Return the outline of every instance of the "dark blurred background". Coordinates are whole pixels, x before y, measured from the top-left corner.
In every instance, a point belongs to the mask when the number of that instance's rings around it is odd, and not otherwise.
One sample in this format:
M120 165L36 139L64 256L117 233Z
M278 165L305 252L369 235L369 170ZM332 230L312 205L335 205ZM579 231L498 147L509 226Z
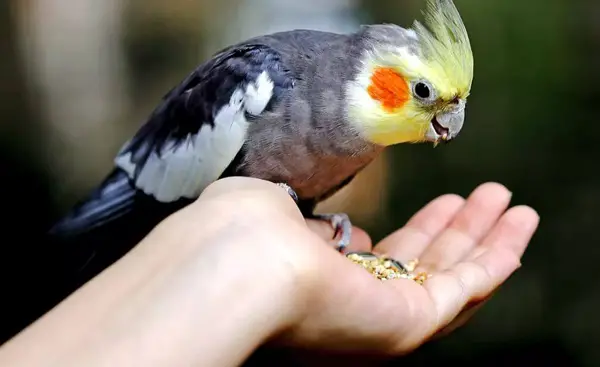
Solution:
M456 363L498 366L541 364L547 366L600 365L600 277L598 233L600 199L599 146L594 137L600 133L600 88L600 2L596 0L455 0L472 38L476 69L464 132L456 143L434 149L430 145L398 146L376 162L350 187L324 205L349 211L357 224L369 229L375 240L403 224L419 208L438 195L450 192L466 195L483 181L499 181L514 191L514 203L532 205L541 214L541 226L523 260L524 265L467 326L444 340L430 344L401 363L436 365ZM5 216L0 225L3 232L0 249L1 293L0 333L4 341L53 304L53 251L43 246L43 230L106 174L119 147L130 137L164 94L199 63L221 47L254 35L285 29L307 28L345 32L354 30L360 23L393 22L408 26L421 13L422 0L221 0L173 1L146 0L0 0L0 164L2 208Z

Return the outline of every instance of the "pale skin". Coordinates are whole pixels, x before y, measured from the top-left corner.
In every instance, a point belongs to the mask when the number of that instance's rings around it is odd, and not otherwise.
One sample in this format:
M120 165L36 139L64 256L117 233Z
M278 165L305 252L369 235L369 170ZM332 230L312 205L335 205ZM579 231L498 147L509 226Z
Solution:
M453 195L442 196L429 203L403 227L372 248L368 234L357 228L353 229L352 250L385 253L401 261L420 258L419 268L433 275L423 286L406 279L382 282L335 251L331 245L332 230L326 222L305 221L287 193L274 184L249 178L229 178L211 185L196 202L168 218L129 253L20 334L0 348L0 366L235 366L241 364L252 352L266 343L313 350L367 352L383 356L408 354L433 337L463 323L475 310L467 305L483 301L520 266L520 259L538 225L538 214L527 206L508 208L511 195L502 185L490 183L480 186L466 199Z

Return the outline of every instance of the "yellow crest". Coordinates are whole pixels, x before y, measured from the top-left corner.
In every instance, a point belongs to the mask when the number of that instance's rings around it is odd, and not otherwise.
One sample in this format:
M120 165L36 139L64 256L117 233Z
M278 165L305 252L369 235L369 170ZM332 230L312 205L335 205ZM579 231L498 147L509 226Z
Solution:
M474 62L469 37L461 17L452 0L427 0L427 5L424 13L425 25L415 20L413 28L418 36L423 55L427 62L437 70L443 70L450 83L462 93L466 93L470 90L473 78Z

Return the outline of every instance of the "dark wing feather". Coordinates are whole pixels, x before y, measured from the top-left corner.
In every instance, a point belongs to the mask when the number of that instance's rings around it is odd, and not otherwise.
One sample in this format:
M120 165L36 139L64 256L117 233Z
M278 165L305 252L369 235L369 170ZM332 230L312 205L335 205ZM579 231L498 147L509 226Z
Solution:
M270 103L274 103L283 90L293 86L293 79L276 51L268 46L256 43L244 44L225 49L201 65L177 86L167 93L147 121L136 134L122 149L118 156L128 155L134 168L133 172L126 172L117 167L114 171L86 200L79 204L52 229L51 233L58 236L75 235L105 226L112 221L122 218L130 218L129 212L140 206L140 201L152 202L151 197L145 195L135 187L135 180L152 152L160 155L165 153L165 148L174 149L189 136L198 133L202 126L207 124L214 127L214 119L220 108L228 103L235 89L243 87L252 82L264 71L268 71L274 85L273 96ZM170 213L154 219L154 225ZM173 202L173 206L163 205L163 207L180 207ZM148 214L138 213L143 216Z
M52 227L49 234L59 236L75 236L94 229L101 226L126 214L131 208L136 196L136 191L131 181L125 172L116 168L89 196L86 200L75 206L71 211Z

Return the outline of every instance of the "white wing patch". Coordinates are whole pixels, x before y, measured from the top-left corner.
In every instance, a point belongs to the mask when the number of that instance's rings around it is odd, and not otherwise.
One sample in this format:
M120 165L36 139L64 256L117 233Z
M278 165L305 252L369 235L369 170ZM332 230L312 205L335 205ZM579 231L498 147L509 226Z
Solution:
M260 75L255 82L248 85L245 90L239 88L234 91L228 104L222 107L215 117L214 126L204 123L198 133L189 136L175 148L173 144L165 147L160 157L154 151L148 158L140 172L135 183L138 188L162 202L171 202L183 198L193 199L199 196L202 191L219 177L235 157L244 143L249 123L245 117L246 112L256 116L262 113L272 98L274 85L268 74L265 70ZM131 161L131 152L116 157L115 164L125 170L134 179L135 166Z
M263 112L271 99L274 86L273 82L266 71L264 71L258 76L256 83L252 83L247 87L245 105L246 111L253 115L258 115Z

